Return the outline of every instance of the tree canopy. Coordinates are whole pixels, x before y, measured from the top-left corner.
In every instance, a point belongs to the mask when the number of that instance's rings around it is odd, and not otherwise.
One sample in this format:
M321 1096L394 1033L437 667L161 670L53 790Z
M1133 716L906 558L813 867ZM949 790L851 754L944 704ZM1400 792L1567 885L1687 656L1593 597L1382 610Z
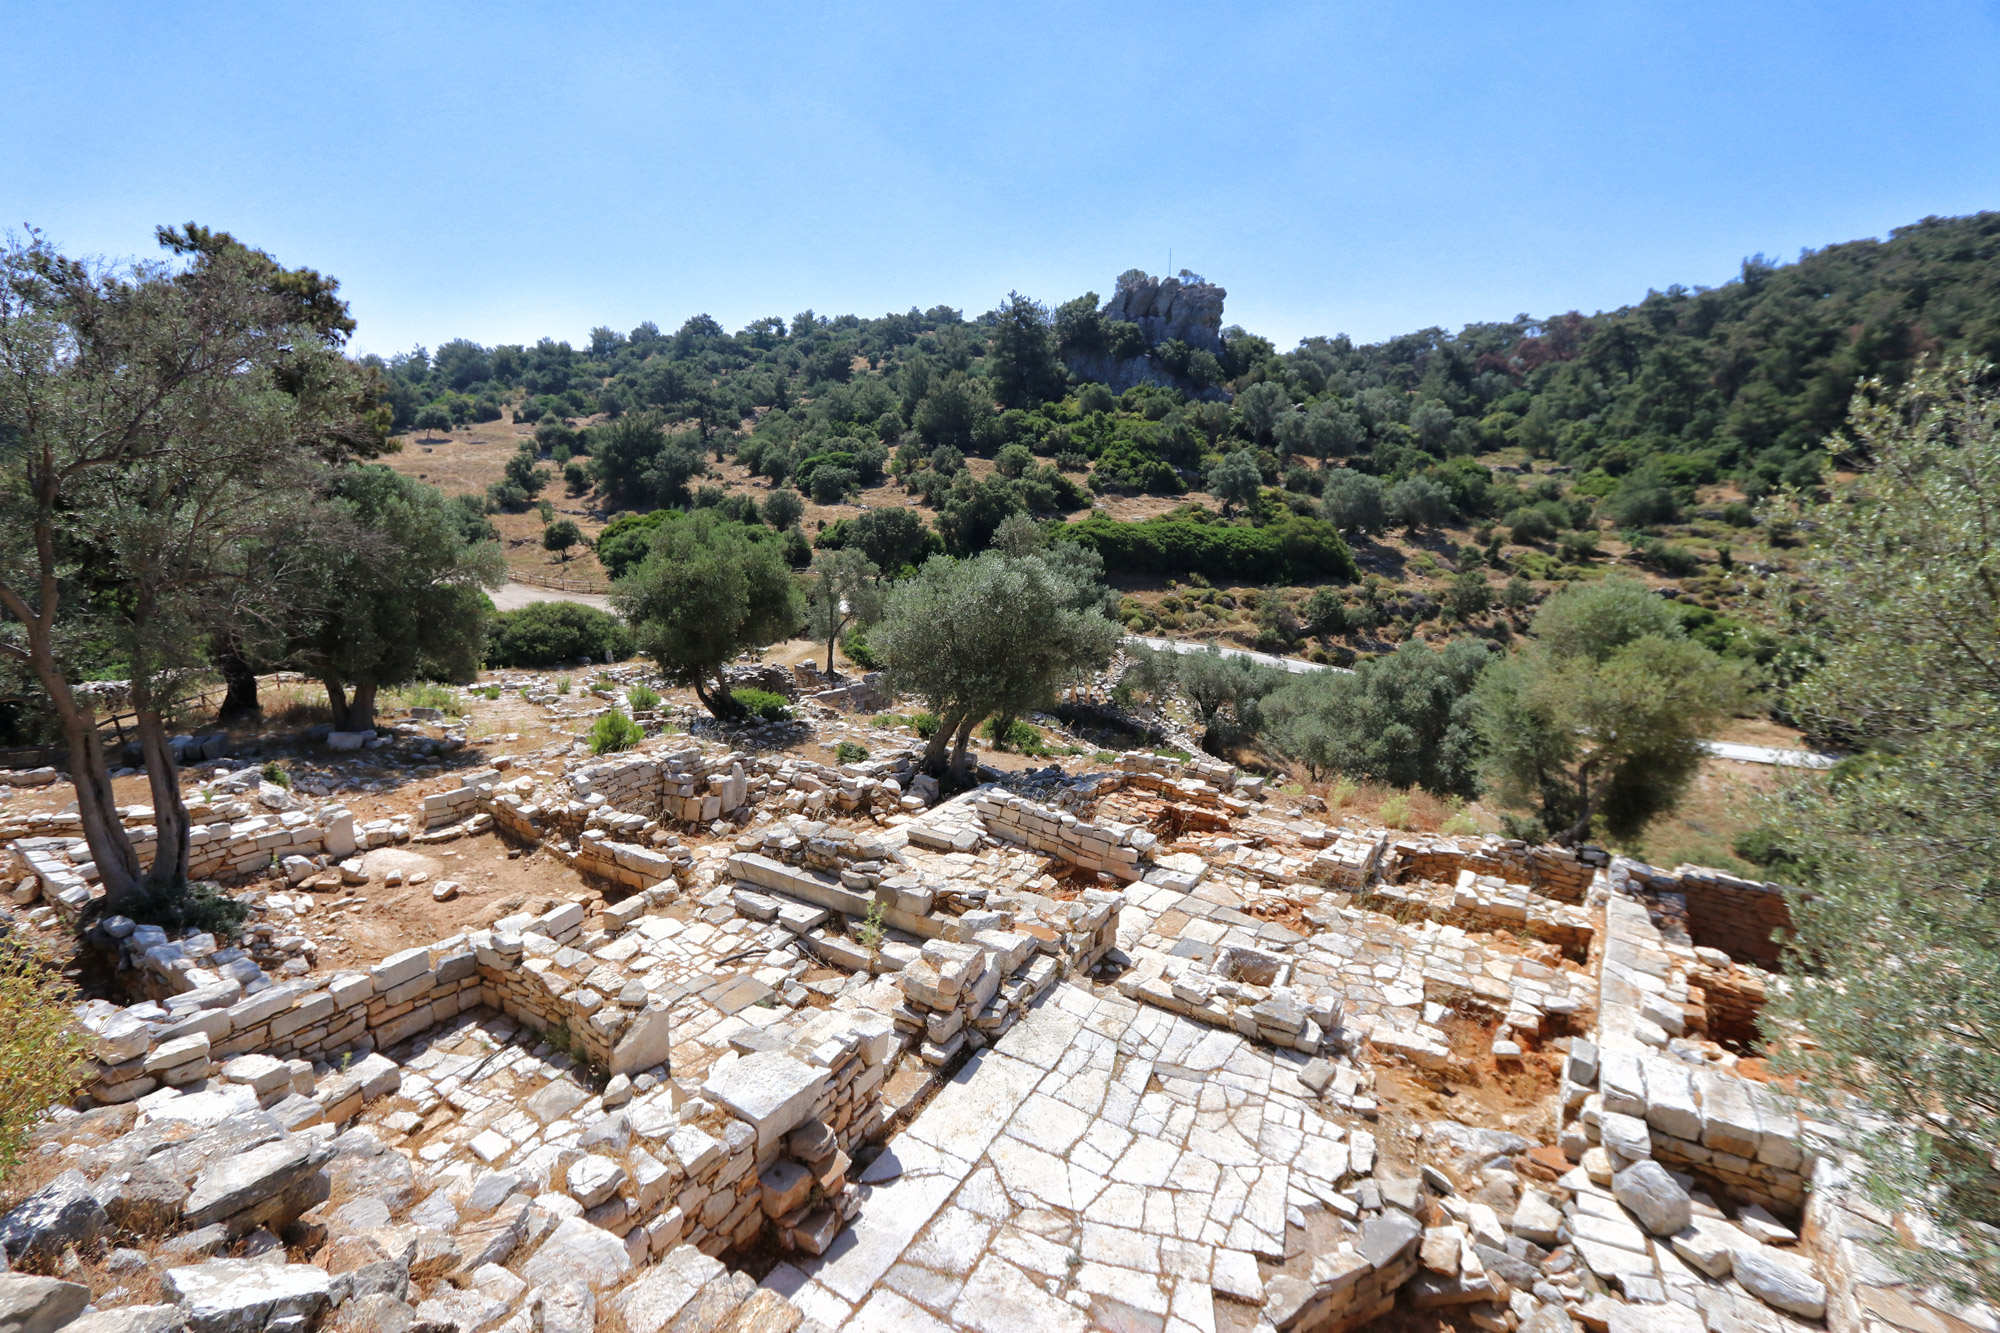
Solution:
M1330 671L1292 677L1261 701L1261 723L1281 752L1313 768L1402 787L1417 786L1440 795L1470 797L1478 793L1480 744L1473 701L1474 687L1497 653L1485 640L1459 636L1439 650L1408 640L1392 653L1360 662L1352 673Z
M1777 803L1772 832L1803 892L1791 896L1790 984L1767 1011L1783 1071L1802 1077L1862 1162L1865 1193L1891 1214L1921 1202L1950 1243L1884 1247L1909 1273L1993 1301L2000 1298L2000 1246L1993 1165L2000 1154L2000 851L2000 491L2000 379L1989 365L1965 360L1917 374L1904 394L1873 381L1858 395L1846 426L1872 465L1826 500L1781 510L1811 523L1809 558L1801 577L1778 595L1805 670L1786 700L1803 724L1861 750L1826 775L1804 775ZM1792 1023L1812 1034L1809 1046L1786 1039Z
M348 324L334 282L308 270L288 271L226 235L192 227L159 235L183 263L96 267L66 257L37 235L9 243L0 257L0 610L0 652L28 669L47 696L67 743L83 833L106 889L106 910L127 910L144 897L173 898L185 885L189 826L165 726L170 708L231 627L278 617L271 596L302 584L285 576L303 549L284 540L328 463L383 447L366 374L338 352ZM108 657L128 677L155 810L158 849L146 877L119 820L92 709L69 686Z
M1537 807L1542 826L1564 844L1578 842L1600 819L1607 834L1627 839L1676 802L1700 764L1702 738L1714 722L1747 702L1750 686L1743 661L1726 661L1689 638L1668 604L1635 579L1614 578L1565 588L1541 606L1522 651L1489 667L1475 691L1476 724L1487 751L1486 775L1502 799Z
M965 560L936 557L890 590L882 622L870 635L871 645L888 663L896 688L921 695L941 722L926 747L925 770L943 776L948 745L952 747L952 767L961 770L971 730L989 715L1012 716L1050 701L1055 690L1108 662L1119 632L1102 613L1103 589L1058 559L1036 554L1016 558L989 551Z
M613 603L631 626L640 649L654 657L668 681L693 688L706 708L717 718L735 718L743 713L729 689L722 670L742 649L761 646L791 635L799 623L800 595L777 540L762 529L751 529L705 509L670 516L655 529L646 558L613 585Z
M834 669L834 650L841 633L850 623L871 625L881 612L880 570L857 548L845 548L818 552L806 577L805 609L806 625L816 640L825 642L827 648L826 671L830 676Z
M378 464L348 467L333 480L329 503L336 517L320 554L327 592L324 608L294 646L292 659L325 684L338 729L372 729L378 689L423 677L464 682L477 675L485 636L488 602L482 591L505 581L504 563L495 544L467 542L453 505L433 488Z

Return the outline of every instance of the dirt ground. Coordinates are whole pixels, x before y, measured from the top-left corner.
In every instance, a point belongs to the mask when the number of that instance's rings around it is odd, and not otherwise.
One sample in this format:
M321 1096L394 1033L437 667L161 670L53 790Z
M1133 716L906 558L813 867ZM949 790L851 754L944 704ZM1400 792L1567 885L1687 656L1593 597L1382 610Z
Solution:
M496 834L490 833L439 845L384 847L363 854L363 863L370 876L369 884L314 895L316 920L322 927L337 918L339 935L320 947L319 970L366 965L418 943L492 925L498 918L525 910L539 913L567 901L596 896L579 874L543 850L521 853ZM385 887L384 871L400 869L407 880L419 872L428 876L422 884ZM431 890L442 880L459 884L458 896L449 902L435 902Z

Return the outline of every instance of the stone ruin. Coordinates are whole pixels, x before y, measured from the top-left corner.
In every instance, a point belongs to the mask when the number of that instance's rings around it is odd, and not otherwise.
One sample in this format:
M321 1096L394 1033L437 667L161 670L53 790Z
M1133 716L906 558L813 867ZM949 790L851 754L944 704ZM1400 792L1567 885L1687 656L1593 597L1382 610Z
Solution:
M338 973L284 947L288 891L258 889L250 936L237 946L107 919L92 929L132 1003L83 1005L93 1067L84 1097L40 1127L26 1163L45 1183L0 1222L0 1326L83 1330L674 1330L1355 1329L1401 1306L1490 1331L1994 1328L1994 1315L1903 1284L1877 1255L1897 1223L1852 1195L1810 1117L1762 1079L1750 1045L1785 904L1779 889L1688 866L1665 871L1601 853L1372 829L1215 762L1129 755L1114 768L1022 793L991 784L941 802L886 735L869 761L841 766L670 737L619 757L495 762L424 800L420 826L360 827L331 803L272 808L248 778L210 794L208 854L230 869L276 864L288 886L334 877L357 847L491 832L562 858L597 889ZM5 825L31 911L75 915L92 891L73 830L40 816ZM1421 1095L1477 1086L1529 1088L1506 1115L1421 1113ZM117 1275L91 1312L77 1264Z

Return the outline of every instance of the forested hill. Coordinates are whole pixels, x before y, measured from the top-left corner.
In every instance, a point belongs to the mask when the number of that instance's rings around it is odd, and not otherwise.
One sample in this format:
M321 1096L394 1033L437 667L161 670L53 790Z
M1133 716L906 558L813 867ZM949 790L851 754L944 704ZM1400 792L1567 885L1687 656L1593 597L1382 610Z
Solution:
M732 334L702 315L666 335L649 322L623 335L600 327L584 349L554 341L490 348L459 340L382 363L399 428L494 419L507 409L528 420L651 412L777 478L832 453L854 455L864 476L898 445L989 454L1015 443L1074 472L1090 465L1092 485L1177 493L1217 454L1254 445L1271 475L1335 458L1384 477L1411 475L1448 458L1512 446L1571 465L1599 493L1640 484L1682 487L1731 476L1750 493L1817 475L1817 443L1840 425L1856 379L1876 374L1899 382L1925 354L1962 350L2000 360L2000 213L1927 219L1877 240L1832 245L1785 265L1749 259L1738 278L1714 290L1673 286L1615 311L1422 330L1371 345L1318 336L1287 352L1236 326L1225 330L1220 357L1176 341L1148 347L1135 325L1101 317L1095 293L1050 308L1017 295L972 321L946 306L877 318L763 318ZM1142 385L1119 396L1078 384L1063 367L1102 350L1149 353L1169 388ZM679 468L647 470L638 459L624 498L673 503L683 494ZM1214 384L1230 394L1227 405L1189 395Z

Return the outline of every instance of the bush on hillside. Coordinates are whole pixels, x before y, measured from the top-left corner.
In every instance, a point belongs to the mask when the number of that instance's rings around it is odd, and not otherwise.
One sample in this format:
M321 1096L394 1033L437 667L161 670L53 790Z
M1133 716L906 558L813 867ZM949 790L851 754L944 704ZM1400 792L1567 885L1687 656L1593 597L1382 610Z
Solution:
M615 519L600 533L596 546L599 562L614 581L623 577L642 562L649 551L653 533L666 518L668 511L656 510L643 514L627 514Z
M1354 580L1358 575L1350 550L1333 527L1321 520L1281 514L1263 528L1184 518L1164 517L1124 523L1099 514L1069 525L1062 535L1098 552L1108 573L1182 575L1195 573L1209 579L1246 583L1311 583Z
M582 657L602 662L608 654L615 661L630 657L635 649L631 632L615 615L581 603L551 601L533 603L518 610L496 614L490 625L486 655L488 665L510 667L548 667Z

